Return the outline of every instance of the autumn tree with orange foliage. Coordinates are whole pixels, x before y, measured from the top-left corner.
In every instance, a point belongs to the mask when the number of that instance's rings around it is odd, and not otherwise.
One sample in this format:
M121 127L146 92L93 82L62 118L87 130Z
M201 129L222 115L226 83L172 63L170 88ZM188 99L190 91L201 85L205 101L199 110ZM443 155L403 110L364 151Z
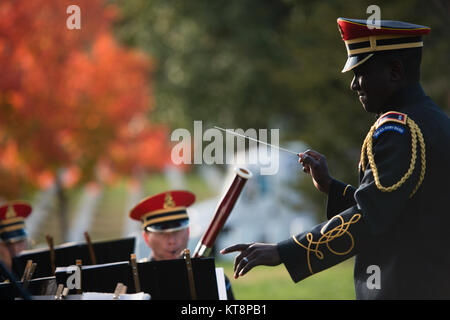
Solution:
M0 197L6 200L21 197L31 190L38 188L50 178L58 186L59 201L63 232L67 229L65 194L61 180L61 169L76 168L80 175L79 183L96 179L97 169L100 163L119 173L129 173L133 171L133 160L143 170L150 167L162 167L169 154L164 144L167 139L165 128L153 128L148 122L148 114L152 106L152 95L149 81L152 68L151 60L140 52L123 47L116 42L112 34L112 23L118 12L115 7L106 5L104 0L76 0L81 10L81 30L70 30L65 26L69 15L66 10L74 1L55 1L39 0L27 1L3 0L0 4L0 87ZM136 127L136 120L141 123Z

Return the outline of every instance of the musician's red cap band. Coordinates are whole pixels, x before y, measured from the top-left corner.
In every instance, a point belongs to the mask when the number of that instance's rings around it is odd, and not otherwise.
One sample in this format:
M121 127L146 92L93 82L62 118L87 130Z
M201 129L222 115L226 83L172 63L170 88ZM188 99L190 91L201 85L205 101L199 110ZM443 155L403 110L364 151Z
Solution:
M0 207L0 239L6 242L12 242L20 240L26 238L27 234L25 230L25 219L30 215L32 211L32 207L28 203L21 201L15 201L4 204Z

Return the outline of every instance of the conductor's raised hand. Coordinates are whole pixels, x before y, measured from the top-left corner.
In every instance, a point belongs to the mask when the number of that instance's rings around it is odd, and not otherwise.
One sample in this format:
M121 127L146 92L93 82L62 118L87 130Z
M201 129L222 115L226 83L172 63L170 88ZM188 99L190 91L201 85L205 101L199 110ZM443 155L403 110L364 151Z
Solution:
M298 154L299 158L298 162L303 165L303 171L311 175L314 186L320 191L328 194L331 185L332 177L330 176L325 156L313 150L309 150Z
M241 252L235 259L234 266L234 278L236 279L240 276L244 275L254 267L260 265L272 266L276 266L281 263L278 251L276 244L253 243L249 244L238 244L225 248L220 251L221 254L227 254L233 252Z

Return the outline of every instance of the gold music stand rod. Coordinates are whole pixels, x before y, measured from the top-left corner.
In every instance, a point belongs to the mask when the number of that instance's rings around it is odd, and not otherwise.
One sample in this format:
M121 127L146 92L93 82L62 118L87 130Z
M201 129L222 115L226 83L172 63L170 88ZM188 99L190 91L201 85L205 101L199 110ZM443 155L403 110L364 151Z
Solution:
M84 232L84 236L87 243L91 260L91 264L95 265L96 264L96 258L94 249L89 235L88 232Z
M22 276L21 281L24 282L28 277L28 275L30 271L31 267L33 263L32 260L27 260L26 266L25 267L24 272Z
M64 289L64 285L63 284L59 284L56 291L54 298L54 300L61 300L62 298L62 294Z
M186 266L190 291L192 301L197 299L195 284L193 272L192 263L190 255L190 251L189 249L185 249L183 253L184 254L184 258L186 262Z
M52 273L54 276L56 268L55 258L55 254L53 238L49 235L47 235L46 238L49 248L50 252L50 258Z
M30 268L28 269L28 273L27 273L22 285L24 289L27 289L28 287L29 281L31 281L33 275L37 265L37 263L32 263Z
M119 282L116 286L113 296L112 300L119 300L121 294L126 294L127 290L127 286L126 286L122 283Z
M139 277L138 273L136 257L136 254L132 253L130 256L132 271L135 287L136 293L141 292Z
M80 273L80 288L76 290L77 292L77 294L82 294L82 290L81 286L82 282L82 270L81 268L82 264L82 260L80 259L76 259L76 265L79 269L80 271L79 275Z

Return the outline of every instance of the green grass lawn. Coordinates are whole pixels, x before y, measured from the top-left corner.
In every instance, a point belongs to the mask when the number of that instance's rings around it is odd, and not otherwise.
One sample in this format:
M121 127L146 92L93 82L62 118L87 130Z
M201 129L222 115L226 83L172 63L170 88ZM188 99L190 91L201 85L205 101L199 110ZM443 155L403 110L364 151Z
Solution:
M340 264L312 276L297 283L293 282L284 266L284 265L273 267L258 266L242 277L234 280L233 273L233 262L216 261L216 266L224 268L226 274L231 282L235 298L239 300L342 300L355 299L355 294L353 282L353 272L354 260L350 259Z

